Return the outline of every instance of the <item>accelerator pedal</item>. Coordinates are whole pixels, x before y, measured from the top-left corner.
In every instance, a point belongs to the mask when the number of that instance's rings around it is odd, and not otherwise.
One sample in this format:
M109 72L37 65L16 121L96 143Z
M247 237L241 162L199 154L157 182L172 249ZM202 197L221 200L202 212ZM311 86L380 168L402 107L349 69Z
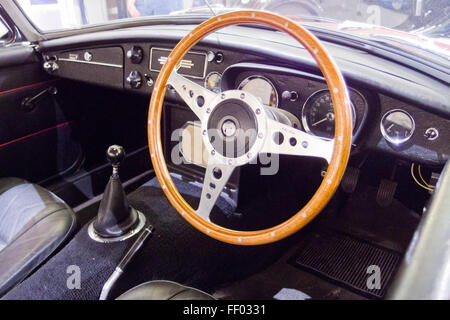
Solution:
M347 193L353 193L355 190L359 179L360 173L360 169L353 167L347 167L346 171L343 177L341 184L343 190Z
M377 203L380 207L388 207L392 202L394 198L397 186L397 182L391 180L383 179L382 179L379 186L376 199Z

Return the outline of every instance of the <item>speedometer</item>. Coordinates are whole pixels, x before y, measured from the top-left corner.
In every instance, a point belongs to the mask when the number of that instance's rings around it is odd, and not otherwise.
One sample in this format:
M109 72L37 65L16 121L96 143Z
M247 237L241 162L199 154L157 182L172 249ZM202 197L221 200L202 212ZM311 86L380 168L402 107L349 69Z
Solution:
M329 139L334 138L335 126L335 117L332 99L329 90L321 90L309 96L302 110L302 124L306 132L310 133L317 136ZM355 127L356 115L355 109L353 103L351 104L353 128Z
M241 82L239 86L238 85L238 90L246 91L258 98L260 102L267 106L277 108L278 106L278 94L274 86L271 81L266 78L262 76L250 76Z

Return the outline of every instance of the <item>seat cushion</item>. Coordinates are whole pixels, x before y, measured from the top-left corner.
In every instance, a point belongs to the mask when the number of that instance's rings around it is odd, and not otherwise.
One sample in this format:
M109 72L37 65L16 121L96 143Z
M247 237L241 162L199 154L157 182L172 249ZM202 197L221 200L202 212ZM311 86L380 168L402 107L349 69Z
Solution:
M72 234L76 227L75 215L70 207L54 194L39 186L17 178L0 178L0 296L4 295L8 290L21 281L37 267Z
M171 281L159 280L157 281L150 281L137 286L129 290L117 298L117 300L216 300L211 295L194 288L188 287Z

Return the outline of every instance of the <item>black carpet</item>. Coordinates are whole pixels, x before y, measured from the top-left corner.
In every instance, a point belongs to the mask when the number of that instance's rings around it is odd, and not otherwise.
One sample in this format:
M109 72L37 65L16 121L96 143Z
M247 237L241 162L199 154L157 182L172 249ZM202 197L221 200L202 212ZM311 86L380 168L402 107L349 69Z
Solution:
M289 240L285 240L274 244L255 247L234 246L219 242L202 234L182 219L167 200L156 181L152 180L129 195L130 204L145 214L149 222L155 226L155 232L145 244L128 268L111 293L112 298L145 281L160 279L171 280L210 292L219 285L241 279L262 270L278 259L283 253ZM87 224L68 245L31 276L3 297L3 299L98 299L102 286L113 271L116 265L133 240L110 244L101 244L93 241L87 236ZM176 185L189 203L195 207L201 191L200 187L178 180ZM81 273L81 289L68 289L66 284L69 276L67 268L73 265L79 266ZM234 208L221 198L213 215L225 218Z

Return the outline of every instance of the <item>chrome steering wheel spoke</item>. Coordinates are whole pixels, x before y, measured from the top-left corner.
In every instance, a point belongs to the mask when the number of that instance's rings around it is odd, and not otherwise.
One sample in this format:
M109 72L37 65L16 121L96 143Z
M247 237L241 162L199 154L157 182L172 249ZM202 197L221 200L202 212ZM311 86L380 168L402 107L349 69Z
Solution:
M259 153L268 153L292 155L301 156L316 157L325 159L329 163L330 163L334 145L334 140L326 140L306 133L302 131L274 120L267 119L267 133L264 144Z
M204 220L210 222L210 214L216 202L227 183L236 166L223 164L218 164L213 157L208 162L204 179L202 192L198 209L194 212Z
M167 85L171 85L185 102L201 121L203 120L205 114L208 107L211 103L218 95L200 85L194 82L179 74L174 70L167 81Z

